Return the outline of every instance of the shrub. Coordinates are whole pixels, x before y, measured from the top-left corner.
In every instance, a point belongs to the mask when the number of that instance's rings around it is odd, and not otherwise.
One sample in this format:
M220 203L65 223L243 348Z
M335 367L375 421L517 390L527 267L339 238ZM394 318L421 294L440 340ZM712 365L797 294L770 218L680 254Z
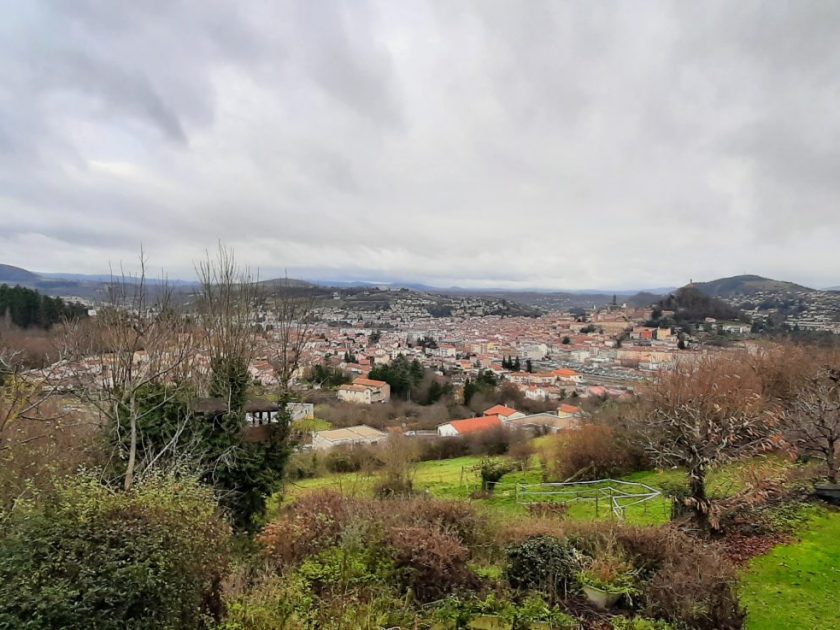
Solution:
M528 441L522 441L511 445L508 452L509 456L516 462L521 471L526 471L533 456L536 452L536 450L532 443Z
M357 446L341 446L330 449L324 459L324 466L329 472L336 473L343 473L356 472L364 470L372 470L382 467L382 462L378 459L376 448L355 445Z
M463 502L421 499L417 499L402 505L407 515L405 518L406 522L435 527L446 533L453 535L464 545L471 546L478 542L481 531L481 523L473 508L468 504Z
M704 542L670 527L633 527L621 526L610 530L638 571L643 583L641 601L642 612L649 617L663 619L679 627L718 629L741 628L745 616L739 605L734 586L737 582L736 570L715 545Z
M675 624L694 628L724 630L743 628L745 613L740 606L735 589L737 575L731 564L719 553L707 546L695 541L694 545L678 554L669 554L662 567L649 581L645 590L645 611L648 615L665 619Z
M692 514L692 510L688 503L690 503L691 491L686 480L681 479L679 480L663 480L660 485L663 495L669 498L671 503L670 517L672 521L686 517Z
M701 541L671 527L636 527L600 522L550 521L544 520L522 523L501 533L501 537L510 541L522 540L527 534L533 537L513 546L511 550L527 549L536 540L552 540L577 561L575 550L594 558L613 539L637 573L641 592L637 603L647 617L665 620L677 627L698 628L740 628L744 618L734 590L738 578L735 569L714 544ZM544 586L530 586L528 576L539 574L529 568L551 556L538 548L526 556L536 555L537 561L520 563L522 567L514 577L521 577L521 581L508 579L512 586L545 590ZM509 559L505 573L510 575L513 564ZM564 558L561 551L554 554Z
M630 618L619 616L611 619L613 630L672 630L673 626L664 621L640 617Z
M731 534L738 534L747 536L780 533L792 533L801 523L799 508L813 487L814 480L818 478L817 470L812 466L791 466L782 460L772 457L755 462L750 462L738 468L737 475L741 490L736 494L717 501L713 505L710 520L715 529Z
M297 573L304 581L307 588L321 597L328 591L346 594L355 588L367 586L375 582L384 582L390 570L390 565L385 561L377 548L353 544L328 548L316 555L308 558L298 568Z
M466 563L469 553L466 547L453 535L431 526L415 526L413 527L395 527L389 533L387 542L392 552L398 581L404 590L410 590L418 601L431 602L459 589L470 587L476 585L476 578L469 570Z
M508 627L514 630L526 630L537 624L546 625L554 630L581 628L580 622L558 608L547 603L542 597L533 593L528 595L519 604L492 593L482 600L476 598L460 599L454 596L449 596L432 609L431 621L436 621L448 628L456 627L460 628L473 627L469 625L476 615L492 615L501 621L490 620L487 626L476 623L474 627L488 627L499 628Z
M95 476L83 476L61 480L51 494L20 505L11 513L0 538L0 627L73 627L124 628L197 627L203 615L221 616L219 584L226 567L230 528L220 517L211 490L187 479L151 478L137 485L129 492L114 492L98 483Z
M317 477L321 473L320 468L320 463L317 456L317 451L313 451L308 453L303 452L294 454L290 456L286 469L286 478L292 481Z
M497 428L460 437L432 437L419 439L418 443L420 448L418 457L419 461L450 459L467 455L477 455L496 456L516 452L521 461L524 453L530 454L531 450L528 444L527 437L523 432L504 428Z
M375 489L375 496L381 498L406 497L411 495L413 487L413 478L419 453L419 447L412 439L399 432L392 432L384 443L379 445L379 456L383 465L383 478Z
M578 554L568 541L548 536L541 536L524 541L518 545L510 547L507 552L507 559L504 574L511 587L518 590L527 589L537 590L552 598L566 594L579 569Z
M280 569L298 564L306 558L338 544L350 534L363 539L363 544L368 546L380 544L388 529L398 527L411 527L432 528L452 536L464 544L472 544L478 539L479 521L473 509L463 502L422 499L387 501L359 499L326 490L308 494L283 509L280 515L268 525L257 539L267 557Z
M635 448L610 426L595 424L586 424L578 430L565 432L556 436L553 445L553 452L548 459L548 474L553 479L562 481L572 478L579 480L590 480L606 478L643 469L646 463L643 454Z
M578 580L581 585L587 585L598 589L622 594L631 599L639 593L637 585L637 571L626 558L623 549L618 546L614 537L609 537L606 544L601 545L594 557L583 562L585 568L578 575Z
M510 462L499 459L484 457L476 468L479 473L482 481L482 491L492 493L496 485L504 475L510 472L514 469L514 465Z
M512 445L525 439L521 432L503 427L492 429L469 434L463 438L467 443L470 454L479 455L496 456L506 454Z
M73 474L81 467L95 466L108 460L108 452L93 429L94 423L81 412L70 412L58 404L57 400L48 400L30 413L37 414L37 419L31 420L14 419L16 413L8 405L15 396L24 396L33 391L28 384L17 385L23 392L13 391L7 382L4 388L0 383L0 511L11 509L15 502L37 490L48 491L54 481L64 476ZM0 361L0 381L3 381L3 367Z
M253 579L248 579L247 571L236 571L229 577L225 586L225 618L218 630L273 630L292 627L292 619L295 613L295 608L307 603L306 595L300 589L296 589L297 584L288 581L273 573L265 572L258 575Z
M403 498L410 497L413 491L413 484L410 479L394 478L386 476L375 484L373 491L374 496L379 499Z
M527 509L529 515L536 518L549 518L564 519L567 515L569 507L568 503L548 502L539 502L526 505Z
M420 447L419 460L424 461L450 459L467 455L470 452L468 443L463 438L457 437L431 437L417 439Z
M266 555L279 569L299 563L307 557L337 543L343 530L350 518L350 499L336 492L328 491L321 491L308 494L286 508L279 517L267 525L257 539L262 546Z

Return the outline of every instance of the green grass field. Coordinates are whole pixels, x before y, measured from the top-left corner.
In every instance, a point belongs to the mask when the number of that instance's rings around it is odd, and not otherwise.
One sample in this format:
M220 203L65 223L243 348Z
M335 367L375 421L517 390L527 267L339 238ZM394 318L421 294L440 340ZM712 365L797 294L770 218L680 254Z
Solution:
M536 462L525 472L517 471L505 475L491 498L471 499L471 495L480 488L480 477L475 469L481 460L477 455L452 459L422 462L417 465L414 477L415 489L441 499L472 500L477 507L499 513L513 515L526 513L525 501L517 498L516 484L536 484L542 481ZM378 478L377 473L355 473L335 474L289 483L284 490L284 501L292 501L303 493L317 489L328 488L352 495L369 496ZM569 517L588 520L617 518L610 509L607 498L598 501L569 497L534 496L530 501L561 500L570 504ZM653 525L667 522L670 512L670 502L662 496L625 509L624 521L640 525ZM712 496L725 496L737 490L740 484L737 473L739 465L731 465L710 475L709 491ZM685 478L680 470L638 472L624 476L623 480L645 484L659 490L663 483L673 483ZM275 499L271 504L270 511L276 510L279 502Z
M741 584L741 600L748 610L747 628L756 630L831 629L840 628L840 526L840 511L821 508L816 510L796 543L777 547L767 555L753 559L744 574Z
M812 513L797 542L777 548L767 555L754 559L745 570L741 584L742 600L749 613L747 627L754 630L803 628L814 629L840 628L840 515L840 511L814 507ZM421 462L417 466L414 478L415 488L437 498L471 501L478 509L487 511L489 515L504 517L525 514L527 508L516 498L515 484L535 484L541 481L540 471L535 464L525 472L517 471L505 475L492 497L472 500L471 496L480 486L480 477L475 469L482 458L470 456L447 460ZM320 488L329 488L360 496L369 496L378 476L374 474L350 473L330 475L291 483L284 490L284 501L291 501L305 493ZM720 497L737 492L743 483L740 473L742 467L764 461L769 468L791 464L777 458L756 458L750 462L726 466L710 475L708 486L710 495ZM655 525L667 522L670 510L669 500L659 497L644 504L626 508L624 522L640 525ZM623 480L637 482L659 489L662 485L684 480L684 472L677 470L639 472L623 476ZM569 518L586 520L616 518L602 501L596 508L595 502L569 500ZM280 502L275 498L269 510L276 511Z

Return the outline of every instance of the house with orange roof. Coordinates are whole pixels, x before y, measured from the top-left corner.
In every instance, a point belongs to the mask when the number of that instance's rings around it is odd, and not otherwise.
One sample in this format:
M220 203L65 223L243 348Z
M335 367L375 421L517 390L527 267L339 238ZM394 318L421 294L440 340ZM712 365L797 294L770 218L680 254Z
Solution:
M492 407L491 407L484 411L484 416L490 416L494 415L499 416L503 423L523 416L524 414L508 406L498 404Z
M502 428L503 424L498 415L492 415L460 420L455 420L442 424L437 427L437 432L440 437L458 437L466 435L494 429Z
M559 381L573 383L580 383L582 380L582 375L575 370L564 368L552 370L551 374Z
M582 417L583 413L579 407L572 405L564 403L559 406L557 412L557 416L561 418L577 418Z
M605 387L597 385L593 385L588 387L586 393L590 396L594 396L600 398L607 398L607 391Z
M268 361L263 359L250 363L248 369L251 376L254 381L264 385L275 385L279 383L273 365Z
M547 385L555 382L556 376L551 372L540 372L536 373L532 373L527 381L532 384L543 384Z
M548 396L548 391L541 385L532 384L525 386L524 391L524 396L530 400L541 401L547 400Z
M360 377L353 379L352 384L346 385L342 385L338 390L337 395L339 399L344 401L364 404L383 403L387 403L390 399L390 386L387 382Z

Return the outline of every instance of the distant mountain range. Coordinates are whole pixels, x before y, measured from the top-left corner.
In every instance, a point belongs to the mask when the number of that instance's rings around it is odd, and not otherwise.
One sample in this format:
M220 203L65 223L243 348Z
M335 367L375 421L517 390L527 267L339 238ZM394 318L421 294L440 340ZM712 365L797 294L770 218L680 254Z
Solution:
M481 288L474 288L455 286L445 287L414 282L407 282L399 280L376 281L330 279L311 280L314 285L327 287L348 288L380 287L387 288L405 288L417 291L431 293L461 294L478 295L482 294L519 293L550 294L629 296L644 292L659 296L675 290L679 287L663 287L647 289L588 289L564 290L533 288L511 289L497 287Z
M317 287L343 289L385 287L396 289L401 288L428 293L446 295L465 295L501 298L550 309L573 307L589 307L607 304L615 299L620 303L628 303L635 306L647 306L676 291L676 287L665 287L642 290L576 290L560 291L529 289L473 289L454 286L445 288L414 282L389 282L333 280L308 281L290 278L278 278L259 281L267 288L286 286L302 289ZM104 287L112 278L107 274L39 273L11 265L0 264L0 283L17 284L38 290L47 295L73 296L93 300L101 295ZM707 295L724 299L736 296L748 296L759 292L794 293L818 291L795 283L775 280L756 275L741 275L704 282L697 282L691 285ZM170 286L187 292L198 285L195 280L166 280ZM159 285L162 281L157 278L148 278L149 285ZM840 291L839 285L824 291Z
M45 295L80 298L84 300L95 300L102 295L105 287L111 280L112 276L107 274L94 275L65 273L37 273L22 268L4 264L0 264L0 284L18 285L37 290ZM195 282L179 280L167 281L169 285L178 289L187 289L196 286ZM158 278L146 278L148 286L160 286L165 282Z

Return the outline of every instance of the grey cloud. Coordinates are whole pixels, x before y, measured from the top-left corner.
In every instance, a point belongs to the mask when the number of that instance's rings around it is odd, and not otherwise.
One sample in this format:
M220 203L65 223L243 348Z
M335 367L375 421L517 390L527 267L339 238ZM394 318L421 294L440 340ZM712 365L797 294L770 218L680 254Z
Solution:
M749 271L823 286L840 282L833 254L840 232L838 135L840 131L840 10L829 3L587 3L475 1L233 3L207 0L117 2L40 0L10 7L0 28L0 217L4 262L33 268L101 272L108 260L131 259L141 241L156 264L175 274L191 275L193 259L222 237L256 268L320 275L408 279L453 284L577 287L664 285ZM781 266L779 248L790 254Z

